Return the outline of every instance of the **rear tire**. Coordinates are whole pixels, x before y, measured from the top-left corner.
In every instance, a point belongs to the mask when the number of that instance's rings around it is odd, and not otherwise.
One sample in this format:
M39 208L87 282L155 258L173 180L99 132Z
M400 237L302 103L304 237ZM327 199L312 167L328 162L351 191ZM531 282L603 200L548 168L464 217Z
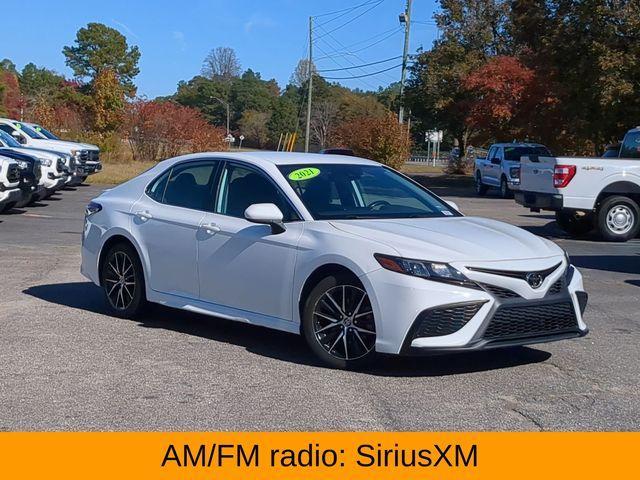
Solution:
M487 192L488 187L482 183L482 180L480 172L476 172L475 184L475 188L476 194L480 196L484 196Z
M565 232L573 236L581 236L586 234L593 230L594 226L593 215L586 213L581 215L576 211L560 210L555 213L557 225Z
M607 241L624 242L636 237L640 230L640 208L636 202L632 199L624 196L612 196L605 199L598 208L597 219L598 230L603 239Z
M317 357L327 366L340 369L360 369L370 363L375 356L375 346L376 336L375 321L368 295L361 283L353 276L342 273L325 277L312 289L304 304L302 323L302 332L308 345Z
M136 251L129 243L118 243L108 249L101 266L100 281L108 308L112 315L123 318L134 318L141 314L147 306L143 268Z

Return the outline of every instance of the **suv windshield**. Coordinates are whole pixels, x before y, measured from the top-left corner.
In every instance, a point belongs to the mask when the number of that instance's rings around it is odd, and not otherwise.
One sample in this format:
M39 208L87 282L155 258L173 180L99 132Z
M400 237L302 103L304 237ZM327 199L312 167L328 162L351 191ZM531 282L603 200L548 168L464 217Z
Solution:
M519 162L522 156L536 155L541 156L552 156L551 152L546 147L542 146L518 146L512 147L504 146L504 159L508 161L514 161Z
M17 129L21 131L26 135L33 139L41 139L42 137L30 127L27 125L23 123L19 122L14 122L14 124L17 128Z
M22 148L23 146L10 135L4 131L0 129L0 140L9 147L12 148Z
M46 138L48 139L55 140L59 140L60 138L46 129L44 128L39 125L34 125L34 130L35 130L40 134Z
M461 215L423 188L388 168L374 165L340 164L321 164L280 165L279 169L315 219L324 220L353 219L416 218L429 218Z

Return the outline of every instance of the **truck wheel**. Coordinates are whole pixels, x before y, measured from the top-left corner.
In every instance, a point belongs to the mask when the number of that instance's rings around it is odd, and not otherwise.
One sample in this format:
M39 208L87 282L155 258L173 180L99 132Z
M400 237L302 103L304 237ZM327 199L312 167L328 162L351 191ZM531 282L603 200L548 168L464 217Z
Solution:
M556 211L556 223L565 232L573 236L579 236L587 234L594 228L593 215L588 213L581 213L577 211L569 210L562 210L560 211Z
M604 240L624 242L637 236L640 229L640 208L634 200L623 196L612 196L605 199L598 209L597 220L599 232Z
M480 172L477 172L476 175L475 184L475 188L476 194L480 196L484 196L486 194L487 190L488 187L482 183L481 176Z
M500 186L500 194L501 198L506 199L511 198L513 197L513 193L509 187L506 177L502 176Z

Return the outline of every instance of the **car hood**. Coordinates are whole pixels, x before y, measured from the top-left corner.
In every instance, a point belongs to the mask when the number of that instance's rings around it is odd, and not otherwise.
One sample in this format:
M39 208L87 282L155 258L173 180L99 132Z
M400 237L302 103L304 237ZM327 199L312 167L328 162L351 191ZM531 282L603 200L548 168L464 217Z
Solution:
M330 222L334 227L345 232L379 242L393 248L403 257L444 262L471 261L493 261L535 259L563 255L562 249L550 241L532 234L522 229L503 222L477 217L453 217L449 218L352 220L338 220Z
M72 150L80 150L84 149L80 144L73 142L62 141L58 140L40 139L32 139L32 143L36 148L40 148L47 149L53 151L59 151L68 153Z
M37 148L32 148L22 147L20 148L16 147L12 147L11 149L24 154L35 156L41 158L55 160L59 158L65 158L69 156L69 154L62 152L56 152L56 151Z

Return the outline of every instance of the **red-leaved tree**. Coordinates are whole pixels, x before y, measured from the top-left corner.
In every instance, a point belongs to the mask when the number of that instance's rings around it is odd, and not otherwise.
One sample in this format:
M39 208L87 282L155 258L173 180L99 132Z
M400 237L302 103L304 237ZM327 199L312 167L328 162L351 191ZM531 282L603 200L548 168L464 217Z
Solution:
M0 108L9 118L20 119L23 106L23 99L21 94L17 76L13 72L7 71L0 71L0 83L3 87L2 91L2 95L0 99Z
M221 128L213 126L207 122L199 111L193 108L182 106L170 101L153 101L137 100L128 105L124 125L125 135L128 140L132 150L134 160L155 161L185 153L226 150L224 139L225 132Z
M517 137L525 132L531 120L529 116L532 107L544 100L534 71L521 63L517 58L509 56L497 56L490 59L479 68L473 71L464 79L463 86L472 96L470 111L466 119L468 125L482 132L486 138L497 140L510 140L510 137Z

